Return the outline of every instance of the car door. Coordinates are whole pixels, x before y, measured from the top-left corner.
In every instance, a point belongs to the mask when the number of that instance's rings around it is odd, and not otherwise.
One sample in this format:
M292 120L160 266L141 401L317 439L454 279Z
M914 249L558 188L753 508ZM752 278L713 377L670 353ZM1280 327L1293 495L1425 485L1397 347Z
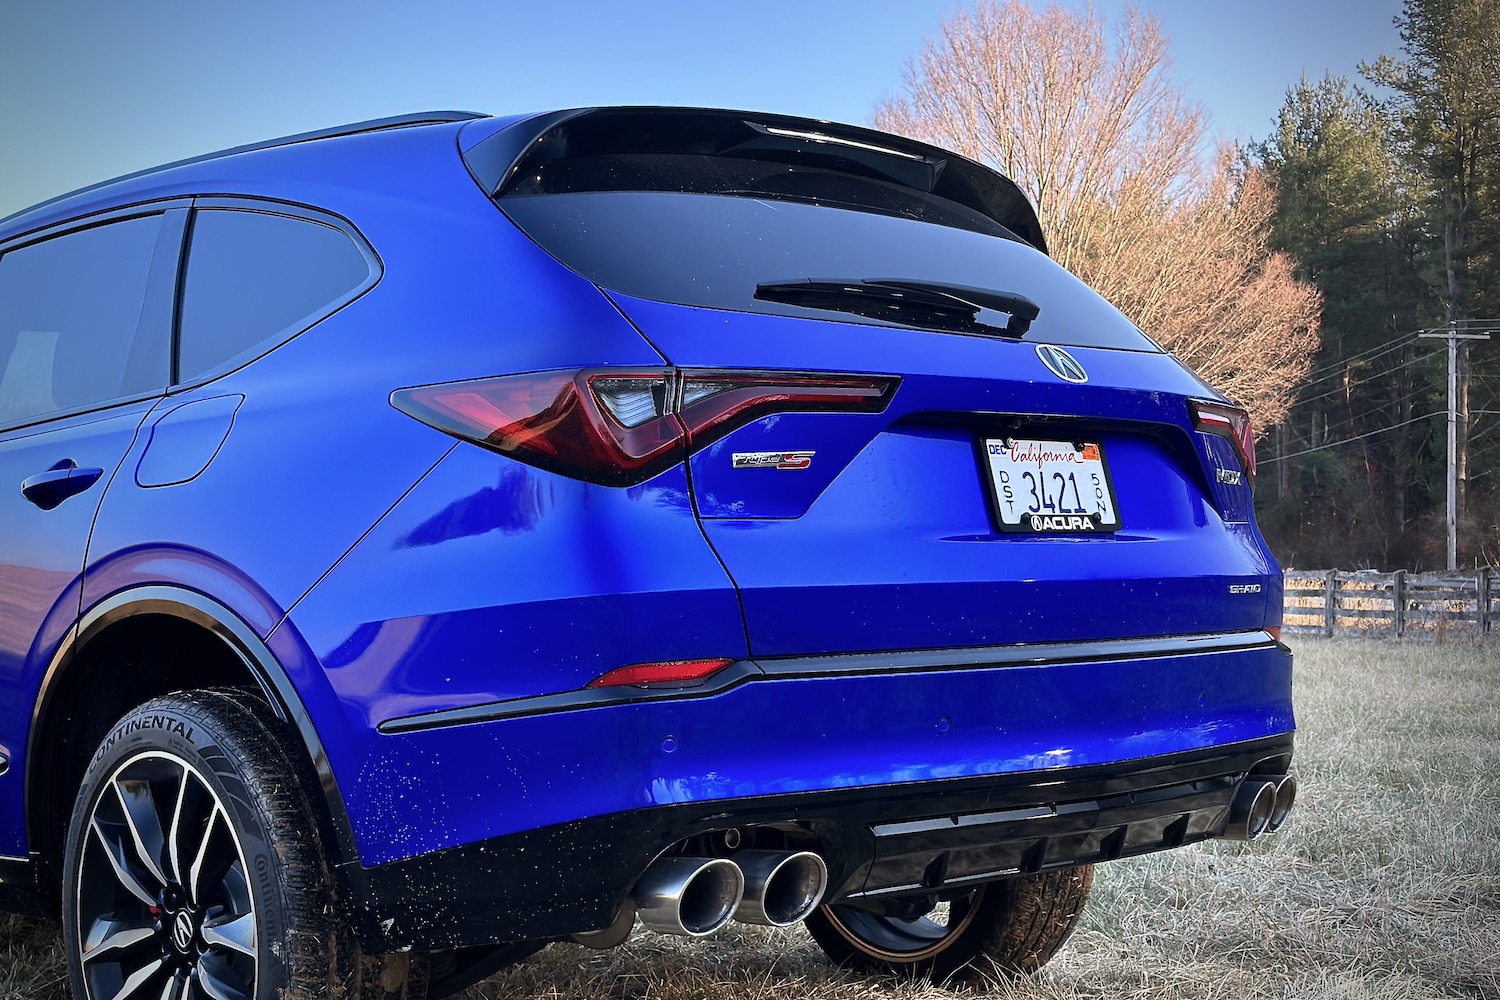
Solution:
M20 860L27 855L24 792L29 728L47 670L78 615L86 546L101 498L147 413L166 390L170 362L171 304L185 215L181 207L160 206L86 220L0 249L0 859Z

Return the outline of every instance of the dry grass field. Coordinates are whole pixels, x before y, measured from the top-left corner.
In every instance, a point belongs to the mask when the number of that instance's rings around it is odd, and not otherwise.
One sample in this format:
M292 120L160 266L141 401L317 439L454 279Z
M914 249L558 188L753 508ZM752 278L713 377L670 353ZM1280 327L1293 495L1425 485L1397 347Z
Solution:
M1457 996L1500 1000L1500 647L1298 639L1298 677L1300 806L1284 832L1251 845L1216 843L1102 867L1084 923L1064 952L1037 978L982 983L952 989L852 976L830 968L802 930L770 932L736 926L706 942L688 944L640 931L626 947L605 954L559 944L468 992L462 1000L803 1000L911 1000L952 997L1030 1000L1292 997L1404 1000ZM0 1000L59 1000L64 995L58 934L50 925L0 919Z

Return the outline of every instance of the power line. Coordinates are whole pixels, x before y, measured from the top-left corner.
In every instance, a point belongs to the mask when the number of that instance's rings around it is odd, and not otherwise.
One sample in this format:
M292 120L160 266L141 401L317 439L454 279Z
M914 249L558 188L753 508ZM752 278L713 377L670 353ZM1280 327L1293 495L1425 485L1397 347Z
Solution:
M1380 351L1385 348L1399 346L1410 342L1411 334L1407 333L1400 335L1394 339L1341 359L1311 370L1308 374L1309 379L1316 381L1322 372L1331 372L1344 367L1349 363Z
M1436 411L1348 438L1326 443L1296 452L1259 461L1256 465L1268 465L1309 454L1348 444L1437 416L1444 415L1446 411Z
M1408 400L1397 398L1351 417L1334 422L1324 424L1320 429L1324 436L1344 430L1362 424L1367 426L1373 420L1386 420L1386 410L1394 406L1399 406Z
M1297 400L1290 405L1294 407L1309 404L1327 398L1345 393L1355 387L1394 373L1411 366L1427 360L1428 355L1418 355L1396 366L1366 376L1317 395Z

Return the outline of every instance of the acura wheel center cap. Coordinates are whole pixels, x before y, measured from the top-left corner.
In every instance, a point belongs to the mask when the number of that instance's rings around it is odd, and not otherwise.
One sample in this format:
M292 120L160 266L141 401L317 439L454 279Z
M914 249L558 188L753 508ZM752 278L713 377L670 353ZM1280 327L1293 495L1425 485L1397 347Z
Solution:
M170 934L172 943L178 952L184 955L191 953L196 935L196 930L192 916L186 909L176 913L170 924Z

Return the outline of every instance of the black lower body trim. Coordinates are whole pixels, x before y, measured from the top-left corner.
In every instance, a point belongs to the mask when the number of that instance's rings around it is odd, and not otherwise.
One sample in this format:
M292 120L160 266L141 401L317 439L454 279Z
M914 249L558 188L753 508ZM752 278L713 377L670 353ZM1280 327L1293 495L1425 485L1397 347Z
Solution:
M569 822L369 868L349 864L340 869L361 938L370 950L439 950L499 942L557 938L608 927L646 866L667 848L688 838L725 829L791 824L815 846L829 866L830 888L825 900L855 903L956 887L1037 871L1163 850L1222 834L1234 790L1248 773L1283 773L1291 762L1292 736L1288 735L1227 746L1096 766L653 807Z
M41 862L35 857L25 859L0 857L0 911L10 912L56 920L60 915L60 902L58 888L55 883L50 883L39 877L42 870Z

